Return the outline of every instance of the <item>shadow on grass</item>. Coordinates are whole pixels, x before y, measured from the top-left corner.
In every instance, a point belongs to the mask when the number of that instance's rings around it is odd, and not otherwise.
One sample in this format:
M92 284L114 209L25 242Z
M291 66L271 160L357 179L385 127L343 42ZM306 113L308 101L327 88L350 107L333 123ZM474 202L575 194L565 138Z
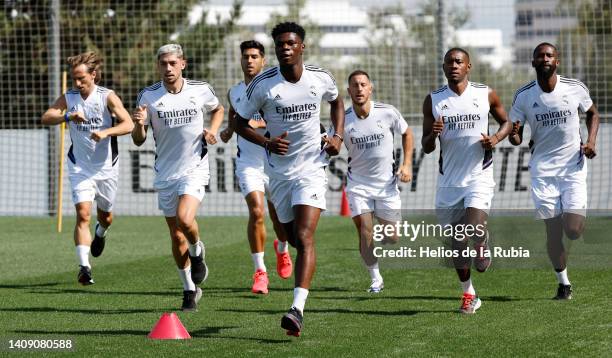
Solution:
M42 290L30 291L27 293L44 294L78 294L101 295L124 295L147 296L180 296L182 293L180 289L169 291L108 291L88 289L40 289Z
M47 313L72 313L95 314L111 315L118 314L148 313L162 313L175 310L176 308L141 309L87 309L46 307L17 307L13 308L0 308L0 312L13 312L34 313L38 313L42 312Z
M357 301L357 302L373 300L433 300L456 301L460 300L460 296L389 296L384 293L372 294L368 296L340 297L327 297L315 296L309 297L309 299L322 300L338 300ZM507 296L480 296L480 298L486 301L503 302L529 300L531 299L523 299Z
M140 330L16 330L12 333L44 335L67 335L90 336L94 335L99 336L146 336L151 332ZM212 326L190 331L191 338L206 338L225 339L248 340L252 340L264 343L283 343L288 341L286 340L276 340L251 337L236 337L220 336L224 330L240 328L235 326Z
M203 287L204 294L209 293L241 293L250 292L250 288L246 286L242 287ZM350 292L350 290L344 288L338 287L318 287L309 289L309 292ZM284 292L289 292L293 289L283 288L269 287L268 289L269 291Z
M33 288L46 287L56 286L60 283L58 282L51 282L47 283L43 283L25 284L0 284L0 289L29 289Z
M335 313L348 314L363 315L386 316L409 316L424 313L453 313L457 310L406 310L388 311L366 310L358 310L339 308L335 308L331 309L310 309L306 310L306 314L315 314L320 313L324 314ZM225 312L244 313L275 314L283 314L287 312L284 310L267 310L245 309L221 309L217 311Z

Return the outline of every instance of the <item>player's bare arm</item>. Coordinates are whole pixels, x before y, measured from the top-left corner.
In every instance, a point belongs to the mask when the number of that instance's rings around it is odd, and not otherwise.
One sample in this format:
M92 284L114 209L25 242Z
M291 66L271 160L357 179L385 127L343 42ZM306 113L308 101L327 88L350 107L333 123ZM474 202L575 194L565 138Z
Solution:
M107 104L109 109L115 116L117 120L117 125L114 126L101 131L94 132L90 135L92 139L97 142L109 136L120 136L132 132L134 125L127 111L118 96L114 92L110 92L107 98Z
M512 130L512 126L508 120L508 116L498 95L493 89L489 89L488 97L490 106L490 113L500 126L497 132L490 136L486 134L482 133L483 138L480 141L483 147L490 150L498 143L502 141Z
M432 112L432 108L431 95L429 95L425 98L422 109L424 118L423 121L423 130L421 143L424 151L428 154L434 151L436 147L436 138L442 133L443 127L443 122L441 119L435 120Z
M253 128L249 126L249 120L243 118L238 114L236 114L236 133L251 142L264 147L268 151L280 155L285 155L288 151L290 142L286 138L289 133L285 132L279 136L269 139L257 133Z
M411 128L408 128L402 135L403 160L396 174L402 182L410 182L412 179L412 161L414 145L413 140L413 134Z
M327 145L325 151L331 156L337 155L340 151L344 135L344 119L345 112L343 103L342 99L339 95L335 100L330 102L330 117L335 130L332 138L327 139Z
M146 138L146 134L148 126L145 123L147 116L147 105L142 105L137 107L134 111L132 115L132 120L134 125L131 136L135 145L140 146L145 142Z
M229 90L227 94L227 99L229 104L228 113L228 118L227 127L220 131L220 136L221 140L226 143L230 140L233 135L236 126L235 119L235 115L236 113L231 103L230 94Z
M73 112L63 113L67 108L65 96L62 95L55 101L43 115L41 118L41 123L47 125L54 125L59 124L65 121L72 121L78 123L82 123L87 121L83 112L77 111Z
M41 118L41 123L45 125L54 125L59 124L65 121L65 118L63 113L67 107L66 100L64 94L63 96L58 97L54 103L45 111Z
M215 109L210 112L210 120L211 122L210 129L204 129L204 137L207 143L212 145L217 143L216 135L223 121L224 113L224 108L220 103Z
M595 148L596 146L596 139L599 127L600 120L600 116L598 111L595 105L593 105L586 111L586 124L588 132L588 136L587 141L582 147L583 152L585 156L589 159L595 158L596 154Z

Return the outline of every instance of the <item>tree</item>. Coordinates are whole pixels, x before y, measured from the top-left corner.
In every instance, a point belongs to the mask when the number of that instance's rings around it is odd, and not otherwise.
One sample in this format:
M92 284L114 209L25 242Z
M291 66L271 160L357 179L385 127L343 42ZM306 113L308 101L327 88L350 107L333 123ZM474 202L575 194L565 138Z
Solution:
M206 65L221 46L224 38L234 30L236 19L240 12L241 2L234 2L234 12L228 21L209 24L205 21L206 12L197 23L190 23L189 15L198 0L173 1L169 0L122 1L116 0L87 0L83 1L65 1L61 3L60 27L61 31L61 56L64 69L69 70L63 59L86 50L100 52L104 60L102 84L115 90L129 108L133 103L140 89L159 80L154 65L156 49L164 43L177 42L183 45L190 64L186 74L198 78L207 78L213 70ZM38 118L52 99L48 98L49 74L48 62L49 50L47 45L48 31L49 1L42 1L34 5L24 1L15 1L4 13L0 21L0 43L7 44L5 51L0 52L2 63L0 70L3 83L12 83L15 87L9 89L4 85L0 90L1 114L0 128L31 128L38 125Z
M608 0L562 0L557 7L557 11L568 11L576 13L577 24L574 28L562 30L558 38L557 45L560 55L562 69L565 75L575 77L584 82L589 88L591 96L601 113L605 114L612 111L612 97L608 94L612 86L612 63L609 59L612 55L612 49L610 45L610 38L612 34L612 3Z

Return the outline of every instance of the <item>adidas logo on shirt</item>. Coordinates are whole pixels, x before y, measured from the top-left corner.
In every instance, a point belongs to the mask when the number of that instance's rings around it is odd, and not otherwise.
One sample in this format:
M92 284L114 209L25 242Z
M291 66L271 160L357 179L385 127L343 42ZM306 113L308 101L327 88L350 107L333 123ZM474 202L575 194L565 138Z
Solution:
M442 110L447 110L448 108L448 107L445 103L442 107Z
M276 100L280 100L283 98L279 95L281 94L277 94L274 99Z
M538 108L539 106L537 102L534 102L533 106L531 107L534 108Z
M164 107L164 106L163 102L159 102L157 105L157 107Z
M312 195L311 196L310 198L314 200L318 200L318 197L316 193Z

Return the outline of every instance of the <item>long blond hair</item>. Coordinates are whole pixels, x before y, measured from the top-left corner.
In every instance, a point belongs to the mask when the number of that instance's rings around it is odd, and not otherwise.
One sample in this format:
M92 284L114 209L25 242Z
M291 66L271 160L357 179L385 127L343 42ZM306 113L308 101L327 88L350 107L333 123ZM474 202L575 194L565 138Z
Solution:
M83 64L87 67L89 73L96 72L95 76L94 81L97 85L100 82L102 73L101 71L102 63L102 59L99 55L94 52L87 52L72 56L67 58L67 63L73 68Z

